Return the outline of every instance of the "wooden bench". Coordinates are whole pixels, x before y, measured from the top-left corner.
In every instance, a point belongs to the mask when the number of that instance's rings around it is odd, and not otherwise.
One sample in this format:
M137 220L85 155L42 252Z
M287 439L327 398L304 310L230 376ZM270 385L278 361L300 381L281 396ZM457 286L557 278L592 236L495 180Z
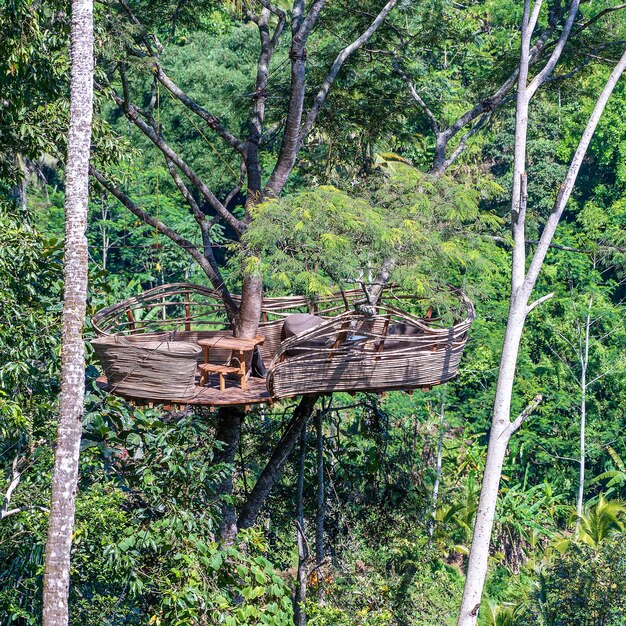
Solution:
M238 367L205 363L200 366L200 378L199 385L203 386L208 383L210 374L215 373L219 374L219 385L220 391L225 391L225 376L229 374L236 374L240 376L242 389L246 390L245 375L245 369Z

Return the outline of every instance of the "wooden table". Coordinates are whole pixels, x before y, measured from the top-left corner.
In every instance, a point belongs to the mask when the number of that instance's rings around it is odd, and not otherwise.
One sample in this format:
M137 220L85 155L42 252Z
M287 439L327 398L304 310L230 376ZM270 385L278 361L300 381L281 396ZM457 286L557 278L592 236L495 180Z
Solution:
M217 373L219 376L219 383L220 391L225 391L225 376L228 374L233 374L239 377L242 390L247 390L246 377L246 353L252 352L255 347L263 344L265 339L262 335L251 339L238 338L227 336L217 336L198 340L198 344L203 348L204 354L204 364L200 366L200 386L204 386L208 381L211 373ZM234 353L239 362L239 366L209 364L209 349L216 348L230 350Z

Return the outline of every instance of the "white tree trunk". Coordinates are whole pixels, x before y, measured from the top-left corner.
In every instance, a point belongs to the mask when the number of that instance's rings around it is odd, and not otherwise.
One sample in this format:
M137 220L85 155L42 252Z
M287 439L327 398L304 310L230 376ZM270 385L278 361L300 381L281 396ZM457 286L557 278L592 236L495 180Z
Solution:
M587 381L587 375L589 359L589 350L591 319L591 310L594 299L590 296L585 326L585 332L584 343L580 352L581 376L580 382L581 390L580 421L580 449L579 472L579 481L577 503L577 513L579 517L582 515L584 496L585 464L585 442L586 420L586 403Z
M62 319L62 358L60 407L45 564L43 596L43 626L66 626L68 622L68 600L71 544L73 531L85 384L85 368L84 345L82 334L85 318L88 264L86 231L88 194L88 172L93 102L93 0L72 0L71 53L71 100L66 173L64 283L64 299Z
M431 538L434 532L435 518L437 511L438 498L442 471L443 442L445 427L445 401L442 399L440 410L439 420L438 441L436 461L436 471L432 497L432 518L429 522L428 527L428 533Z
M511 304L500 365L487 458L483 476L479 505L477 511L462 603L458 622L459 626L475 626L487 571L490 542L502 469L510 437L513 431L510 419L510 409L516 364L526 312L526 303L517 303L514 298Z

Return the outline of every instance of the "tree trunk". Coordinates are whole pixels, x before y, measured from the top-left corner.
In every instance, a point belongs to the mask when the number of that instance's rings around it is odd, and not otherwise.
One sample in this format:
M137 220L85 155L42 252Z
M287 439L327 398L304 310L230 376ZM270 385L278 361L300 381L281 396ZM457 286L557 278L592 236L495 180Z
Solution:
M510 409L515 371L525 316L525 304L513 298L508 319L502 354L494 407L492 425L478 508L475 523L458 626L476 626L487 570L490 542L502 470L508 444L511 434Z
M274 451L266 466L263 470L242 509L237 524L239 529L244 529L253 526L263 505L275 482L279 476L286 461L289 457L299 436L302 426L309 418L314 408L317 399L316 395L303 396Z
M71 52L71 97L66 176L64 270L64 297L62 319L62 359L59 419L45 560L43 592L43 626L66 626L68 622L68 597L70 573L70 555L74 520L85 385L85 367L84 344L82 335L85 319L88 271L88 252L86 235L90 144L93 104L93 0L72 0Z
M297 489L296 498L296 527L298 554L298 564L296 586L294 597L294 622L295 626L306 626L306 612L305 607L307 587L307 579L308 551L304 534L304 525L303 502L304 480L306 453L306 446L307 422L305 421L302 425L300 432L300 453L298 469Z
M323 421L324 411L320 410L316 414L315 424L316 430L317 472L317 506L315 526L315 540L316 572L318 584L318 595L320 604L325 604L325 592L321 574L321 569L324 558L324 532L326 507L325 494L324 465L324 450Z
M221 448L215 452L213 463L233 465L236 453L239 446L242 425L245 414L241 407L224 407L219 410L216 431L215 440L221 442ZM230 503L225 502L221 504L222 516L220 531L220 541L226 545L232 544L237 532L237 520L234 506ZM218 495L227 497L233 494L233 472L228 472L216 490Z
M585 333L584 344L580 355L581 373L581 381L580 430L580 449L579 472L579 481L577 503L577 513L580 519L583 510L585 471L585 442L586 420L586 402L587 380L587 374L589 358L589 349L591 318L591 309L594 301L590 296L585 326Z
M429 536L433 536L435 518L437 510L438 497L442 470L443 439L445 430L445 426L444 422L445 418L445 407L444 400L442 400L440 409L437 453L436 462L436 471L433 489L432 504L432 519L429 523L428 530Z
M509 418L516 363L525 319L529 312L553 294L548 294L528 305L529 300L565 207L572 193L581 165L606 105L619 79L626 68L626 50L609 77L597 100L571 162L563 184L558 192L553 209L546 222L534 254L526 271L525 234L526 185L525 167L520 167L519 159L525 159L525 151L516 147L514 172L521 172L519 189L520 199L512 198L512 226L514 241L511 286L511 301L502 354L494 404L491 432L479 504L477 512L465 586L457 626L476 626L487 571L489 548L500 479L508 442L511 436L527 417L532 406L513 421ZM528 86L520 78L518 100L517 124L521 125L523 132L516 130L515 141L525 143L529 100L527 89L534 93L540 84L548 78L545 67ZM522 66L541 4L537 2L530 17L530 1L526 0L522 30ZM573 0L568 29L571 27L577 8L577 0ZM562 49L568 31L563 31L558 47ZM549 64L553 68L556 62L551 62L558 51L556 47ZM535 400L535 407L541 399L539 395ZM520 77L525 73L521 67Z

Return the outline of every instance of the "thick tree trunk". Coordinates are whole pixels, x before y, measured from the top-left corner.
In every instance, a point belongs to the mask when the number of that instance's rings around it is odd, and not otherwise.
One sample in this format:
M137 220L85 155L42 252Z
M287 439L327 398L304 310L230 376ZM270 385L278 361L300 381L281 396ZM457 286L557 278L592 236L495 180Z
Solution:
M62 360L59 420L45 561L43 593L43 626L66 626L68 622L68 597L70 573L70 556L74 519L85 384L85 367L84 344L82 334L85 320L88 268L88 252L86 235L90 144L93 104L93 0L72 0L71 53L71 100L67 163L66 168L64 296L62 320Z
M241 303L234 322L233 334L237 337L252 338L257 334L259 322L261 315L262 299L262 278L260 274L250 273L244 277L242 286Z
M266 466L263 470L242 509L238 521L238 529L244 529L253 526L263 505L275 482L279 476L286 461L289 457L299 436L302 426L312 414L317 398L316 394L302 397L285 431Z
M221 443L221 449L217 450L212 463L233 465L236 453L238 449L241 435L241 428L245 414L241 407L224 407L219 410L215 439ZM232 543L237 532L237 522L236 513L233 505L225 502L222 506L222 518L220 530L221 542L227 545ZM233 474L229 471L217 489L218 495L227 497L231 495L233 490Z

